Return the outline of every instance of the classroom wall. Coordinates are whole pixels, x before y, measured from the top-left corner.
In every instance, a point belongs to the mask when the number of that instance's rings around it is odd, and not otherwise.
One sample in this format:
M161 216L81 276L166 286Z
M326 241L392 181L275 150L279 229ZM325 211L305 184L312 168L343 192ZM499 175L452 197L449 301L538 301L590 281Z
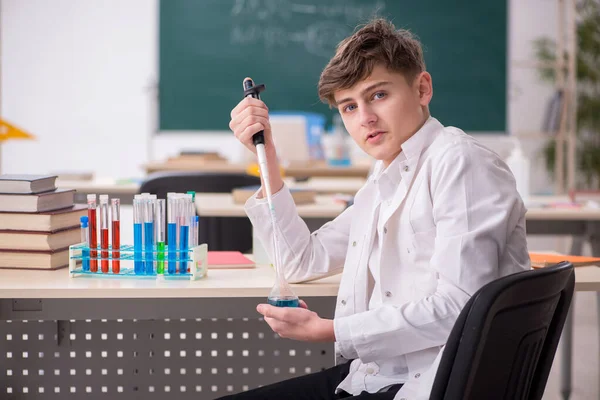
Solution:
M230 135L215 132L199 135L182 134L153 136L156 124L155 120L157 68L157 0L6 0L0 0L1 92L0 105L2 116L37 136L37 141L13 141L5 143L1 161L2 171L8 173L31 173L78 169L94 171L97 175L122 177L143 176L141 165L151 159L163 159L185 148L227 151L224 155L235 160L240 157L243 150ZM531 59L532 55L531 40L541 35L554 36L557 9L555 0L510 0L509 60ZM546 100L552 92L551 88L539 82L536 71L509 66L509 123L510 133L540 129ZM542 167L534 160L531 191L542 191L552 187ZM480 139L502 155L506 155L511 145L510 138L485 136ZM527 140L524 145L534 156L540 147L539 141ZM105 161L110 154L111 162Z

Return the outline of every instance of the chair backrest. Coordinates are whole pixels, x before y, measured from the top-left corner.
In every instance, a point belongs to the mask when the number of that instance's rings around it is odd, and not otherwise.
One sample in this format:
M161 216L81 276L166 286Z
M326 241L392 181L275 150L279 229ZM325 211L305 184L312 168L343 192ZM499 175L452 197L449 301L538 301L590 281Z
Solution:
M158 198L166 198L168 192L184 193L188 191L194 191L200 193L228 193L239 187L261 185L260 178L243 174L233 173L187 172L163 172L149 175L140 188L140 193L149 193L156 194ZM252 249L252 225L247 217L202 217L199 221L199 242L208 244L209 250L235 250L246 252Z
M450 334L434 381L430 399L492 400L496 399L517 400L541 399L543 394L559 340L572 299L575 279L572 263L564 262L554 266L541 269L521 272L501 278L486 285L474 294L462 310Z
M201 172L162 172L149 175L140 187L140 193L149 193L156 194L158 198L166 198L167 192L182 192L193 191L201 193L229 193L235 188L246 186L260 185L260 178L240 173L223 173Z

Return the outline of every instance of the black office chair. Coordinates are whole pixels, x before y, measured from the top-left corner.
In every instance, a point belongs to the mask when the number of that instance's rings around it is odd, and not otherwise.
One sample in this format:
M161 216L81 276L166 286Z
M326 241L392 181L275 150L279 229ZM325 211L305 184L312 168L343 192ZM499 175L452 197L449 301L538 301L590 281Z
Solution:
M229 193L235 188L249 186L260 185L260 178L248 175L236 173L183 172L163 172L149 175L140 187L140 193L149 193L156 194L158 198L166 198L168 192L184 193L188 191L194 191L200 193ZM245 252L252 250L252 227L248 217L200 217L199 222L199 242L208 244L209 250L235 250Z
M473 295L460 314L449 336L433 385L430 400L492 400L496 399L517 400L537 400L542 398L559 340L571 302L574 290L575 273L571 263L564 262L554 266L510 275L487 284Z

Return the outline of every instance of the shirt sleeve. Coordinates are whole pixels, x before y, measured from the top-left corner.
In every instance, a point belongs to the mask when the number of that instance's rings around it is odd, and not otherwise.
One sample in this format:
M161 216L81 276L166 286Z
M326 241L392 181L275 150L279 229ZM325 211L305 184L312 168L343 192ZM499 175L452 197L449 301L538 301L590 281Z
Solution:
M347 209L332 221L325 224L319 229L311 234L306 224L298 214L294 201L288 187L284 185L282 189L272 196L273 204L276 214L276 225L278 245L283 272L286 279L292 283L303 282L337 274L342 271L347 250L348 240L353 211L353 206ZM246 202L245 209L259 239L272 260L274 260L274 231L269 207L265 198L259 199L254 195Z

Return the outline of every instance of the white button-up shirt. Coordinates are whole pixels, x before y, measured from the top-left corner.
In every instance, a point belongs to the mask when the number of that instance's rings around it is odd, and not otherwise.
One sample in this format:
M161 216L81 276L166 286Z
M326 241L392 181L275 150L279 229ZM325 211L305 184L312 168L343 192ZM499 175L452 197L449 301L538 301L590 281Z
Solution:
M401 178L391 196L391 201L384 213L377 215L379 192L376 184L371 178L355 196L354 205L312 234L299 216L287 186L273 196L278 222L280 255L286 279L292 282L303 282L343 272L339 290L334 322L337 361L357 359L364 364L377 363L379 376L395 376L403 365L385 361L405 358L409 377L395 399L428 399L443 347L459 313L472 294L485 284L500 277L530 268L525 231L525 207L517 192L514 178L508 167L497 155L457 128L443 126L431 117L423 127L402 145L402 157L397 164ZM265 200L252 197L246 204L246 211L260 240L273 260L272 228L269 209ZM381 305L371 310L369 306L373 286L369 282L369 262L378 222L384 227L384 234L379 237L379 278ZM379 161L373 175L377 177L382 165Z
M389 297L393 295L390 291L383 293L380 275L381 250L387 230L385 223L392 202L394 193L400 182L401 177L399 164L405 160L404 154L402 152L384 171L378 170L371 176L377 191L377 198L375 202L377 226L371 249L368 265L370 275L370 288L371 292L368 309L373 310L383 305L383 297ZM377 392L395 384L407 382L408 378L408 368L405 354L400 356L375 362L364 363L357 359L352 362L347 377L337 386L337 391L341 390L354 395L358 395L364 391L371 393ZM382 369L386 374L380 373Z

